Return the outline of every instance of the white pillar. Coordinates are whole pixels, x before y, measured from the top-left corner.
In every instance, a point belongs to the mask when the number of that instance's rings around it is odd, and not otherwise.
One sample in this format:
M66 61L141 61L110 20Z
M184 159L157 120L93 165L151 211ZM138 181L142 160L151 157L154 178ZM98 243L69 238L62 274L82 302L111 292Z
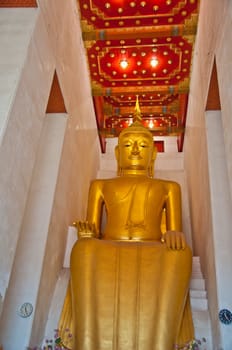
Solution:
M232 243L231 226L232 228L232 203L230 195L228 175L225 152L223 131L220 111L207 111L206 114L207 139L208 151L209 173L211 200L212 217L214 250L208 258L212 260L212 264L215 263L217 286L217 290L219 310L226 308L232 311L232 281L231 277L232 257L231 251ZM232 349L232 325L225 325L220 322L221 338L221 344L223 350ZM213 315L213 317L218 317L218 315ZM210 234L206 232L205 234Z
M43 265L48 235L50 221L57 181L60 161L67 119L65 114L58 114L54 115L48 115L45 119L41 140L36 163L33 173L32 180L19 239L16 251L15 258L10 281L3 308L0 329L0 337L3 348L8 350L25 349L29 344L33 322L35 315L37 298L41 280L41 276L44 268L49 269L49 266L45 267ZM21 305L28 301L33 307L33 313L28 317L22 318L18 313ZM42 336L45 325L40 324ZM43 291L46 296L46 290ZM46 284L43 288L46 289Z

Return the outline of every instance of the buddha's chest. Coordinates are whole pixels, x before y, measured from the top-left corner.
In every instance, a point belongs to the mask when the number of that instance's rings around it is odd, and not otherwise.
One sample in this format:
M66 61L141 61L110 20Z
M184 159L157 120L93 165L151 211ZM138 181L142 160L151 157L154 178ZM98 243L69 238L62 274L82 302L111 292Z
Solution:
M150 211L156 211L160 212L163 207L165 202L166 194L164 187L155 181L149 181L149 179L146 181L121 181L109 182L104 188L104 200L108 211L115 210L118 212L128 211L128 210L133 212L137 215L138 213L142 214L142 213Z

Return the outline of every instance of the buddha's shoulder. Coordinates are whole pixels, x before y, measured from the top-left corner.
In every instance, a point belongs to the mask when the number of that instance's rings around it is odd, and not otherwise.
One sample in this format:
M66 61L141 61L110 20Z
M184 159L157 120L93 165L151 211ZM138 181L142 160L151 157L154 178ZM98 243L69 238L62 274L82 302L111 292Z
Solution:
M122 177L118 177L103 179L97 179L92 181L91 183L91 187L101 188L118 187L126 187L130 185L138 184L142 182L150 182L150 178L144 179L145 178L141 179L140 177L132 177L128 176Z
M113 177L115 178L102 179L98 179L94 180L91 182L91 186L96 187L101 187L119 185L123 185L141 183L147 183L156 187L157 186L164 187L167 189L180 189L180 185L177 182L168 180L153 178L148 178L150 177L145 178L135 177Z
M91 186L98 187L102 187L109 186L125 182L125 179L123 179L119 177L113 177L115 178L100 179L92 180L91 182Z
M90 186L93 187L103 187L108 184L109 184L109 185L114 183L118 181L116 180L119 178L108 178L106 179L95 179L91 181Z
M180 189L180 185L176 182L171 180L159 179L155 179L157 178L153 179L156 183L161 185L165 187L166 188L171 189L175 190L174 189L178 190Z

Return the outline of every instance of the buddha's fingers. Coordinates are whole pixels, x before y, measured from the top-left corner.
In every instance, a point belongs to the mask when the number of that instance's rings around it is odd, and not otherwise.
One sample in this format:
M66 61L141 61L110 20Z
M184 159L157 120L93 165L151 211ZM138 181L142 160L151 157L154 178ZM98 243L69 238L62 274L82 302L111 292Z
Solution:
M185 249L186 245L186 243L184 235L182 232L174 231L168 231L164 236L165 241L168 249L177 250Z

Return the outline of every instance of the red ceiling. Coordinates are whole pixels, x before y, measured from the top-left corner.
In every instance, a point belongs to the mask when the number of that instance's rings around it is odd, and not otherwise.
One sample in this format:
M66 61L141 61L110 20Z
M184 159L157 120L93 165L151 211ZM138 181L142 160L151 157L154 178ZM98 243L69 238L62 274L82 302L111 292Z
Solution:
M83 36L89 68L96 114L101 136L108 137L117 136L122 128L126 127L131 123L137 94L139 96L140 106L142 111L144 124L150 128L154 135L179 135L179 150L182 150L183 139L189 88L192 52L197 26L198 0L105 0L79 0ZM122 60L127 61L128 66L123 68L119 65ZM157 65L152 68L151 63L152 58L156 60Z
M100 139L103 152L106 137L118 136L121 130L131 124L137 95L138 95L144 123L154 135L178 135L178 150L182 151L188 99L192 54L197 28L197 23L199 0L80 0L76 2L80 10L82 33L85 46L92 88L92 93ZM66 111L58 80L55 74L49 99L47 112ZM36 0L0 0L0 7L37 7ZM125 69L120 66L121 60L126 60L128 65ZM156 60L157 65L152 68L151 63L152 58Z
M83 18L88 20L88 22L93 24L95 28L101 29L106 27L113 28L118 28L118 26L129 27L133 28L137 26L141 27L146 26L161 25L174 24L174 25L183 23L197 8L197 1L195 0L149 0L144 1L142 0L108 0L104 1L100 0L81 0L80 5ZM119 23L123 20L123 24Z

